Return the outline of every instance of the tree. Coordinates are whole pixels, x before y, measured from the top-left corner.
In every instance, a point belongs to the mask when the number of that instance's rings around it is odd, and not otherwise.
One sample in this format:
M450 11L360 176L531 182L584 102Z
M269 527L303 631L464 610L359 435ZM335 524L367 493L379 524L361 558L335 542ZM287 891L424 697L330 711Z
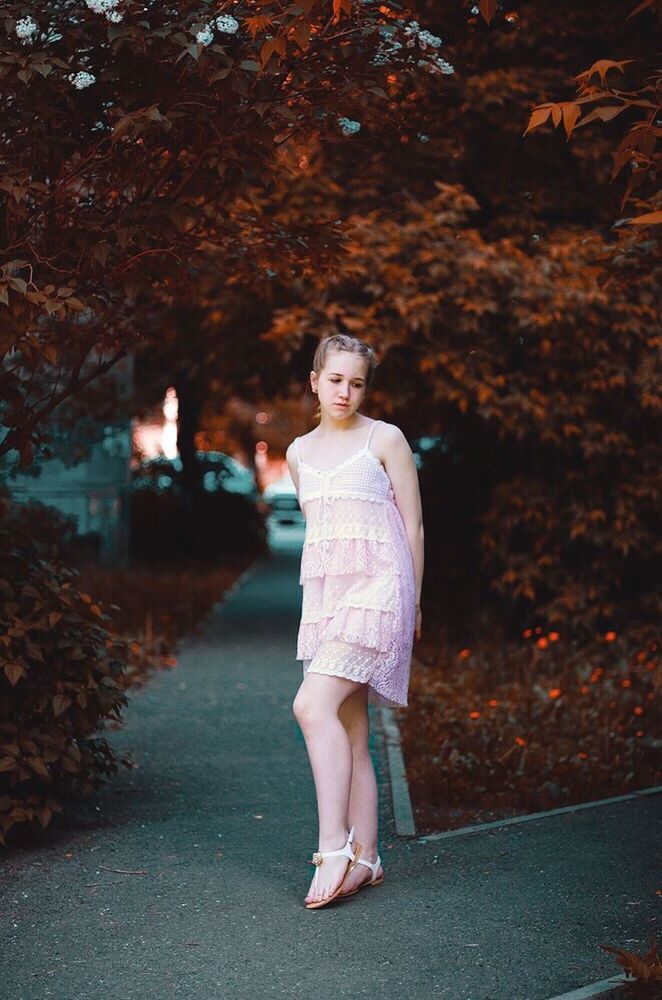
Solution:
M39 426L58 404L116 362L138 340L153 333L152 317L160 301L193 300L201 273L213 271L220 286L263 279L276 262L282 277L330 263L339 242L340 228L331 219L324 227L305 219L297 229L269 216L267 196L282 165L277 150L301 136L332 145L354 140L367 116L374 137L398 128L408 109L388 99L381 83L392 64L409 77L411 88L422 74L453 71L437 54L435 37L416 30L388 9L341 0L305 0L296 7L279 0L222 5L220 14L202 0L145 6L133 0L62 0L47 7L22 3L6 4L4 25L11 43L0 59L0 73L8 98L2 132L2 224L5 248L0 275L0 300L7 309L0 347L5 363L2 372L3 423L10 429L0 443L0 454L17 447L26 466L40 440ZM92 351L100 364L87 363Z
M458 525L448 513L450 503L470 508L462 556L463 584L500 609L500 618L516 636L523 620L539 619L586 643L599 628L616 627L637 642L642 628L657 619L662 603L653 585L660 492L659 419L662 407L656 370L656 278L654 273L627 290L600 289L592 262L601 245L601 237L570 229L559 230L536 250L520 237L487 242L473 224L480 205L459 186L438 184L437 197L426 202L408 200L398 220L380 211L353 218L352 275L323 276L299 303L277 311L269 339L309 352L319 337L339 331L357 333L375 345L382 357L378 387L371 393L377 412L397 421L409 435L444 433L453 443L452 459L440 454L446 480L428 500L431 533L429 594L436 588L434 546L457 541ZM435 522L440 509L445 512L446 528Z
M649 66L646 58L617 60L602 58L574 78L577 84L577 96L574 100L558 103L548 102L533 109L525 134L549 122L556 128L563 125L568 141L576 130L596 121L604 123L614 121L620 114L631 112L629 118L632 123L616 148L611 178L616 178L628 165L631 170L620 206L621 211L630 203L640 208L646 207L650 211L625 221L640 226L649 226L662 222L662 212L653 210L653 200L656 190L655 180L661 157L655 152L656 138L659 133L660 91L662 84L662 72ZM662 24L662 7L653 0L644 0L629 13L628 19L645 11L653 14L657 11L657 21ZM626 76L625 66L635 67L640 85L624 90L618 85ZM651 68L650 74L640 79ZM590 108L587 114L582 114L586 108Z

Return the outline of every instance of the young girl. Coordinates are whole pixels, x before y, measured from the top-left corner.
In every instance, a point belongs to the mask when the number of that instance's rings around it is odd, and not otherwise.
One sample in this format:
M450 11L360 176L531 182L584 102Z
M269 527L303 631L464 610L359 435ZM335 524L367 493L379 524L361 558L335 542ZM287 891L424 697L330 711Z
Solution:
M319 426L291 443L285 454L307 524L301 563L302 611L296 658L302 660L304 677L292 707L305 739L315 782L319 820L319 847L312 859L316 872L305 900L307 908L318 908L385 879L377 848L377 785L368 746L368 704L406 706L413 640L421 635L420 597L423 571L423 528L417 470L408 443L398 427L358 412L377 364L372 347L353 337L337 334L319 342L309 380L319 400Z

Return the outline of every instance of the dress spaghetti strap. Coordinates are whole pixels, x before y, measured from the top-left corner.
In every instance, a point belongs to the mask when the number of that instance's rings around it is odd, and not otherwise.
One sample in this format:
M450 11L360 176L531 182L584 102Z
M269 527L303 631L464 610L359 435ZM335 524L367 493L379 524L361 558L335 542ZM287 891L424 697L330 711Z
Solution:
M370 428L364 448L367 450L369 449L370 440L374 429L377 423L382 422L378 420L374 420Z

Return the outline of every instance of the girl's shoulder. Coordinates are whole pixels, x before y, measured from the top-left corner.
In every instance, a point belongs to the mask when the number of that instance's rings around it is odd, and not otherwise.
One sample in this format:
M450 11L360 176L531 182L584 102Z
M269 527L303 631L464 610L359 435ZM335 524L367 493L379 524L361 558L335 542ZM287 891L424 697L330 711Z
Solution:
M304 442L308 440L312 437L314 438L316 436L315 432L317 429L315 428L310 431L304 434L300 435L293 440L300 442Z
M376 431L377 433L377 428L381 428L385 432L391 433L396 432L400 432L400 428L395 424L387 421L380 418L376 418L373 422L376 426Z
M369 434L374 425L373 438L378 435L387 442L399 439L404 437L403 433L398 426L381 419L367 418L364 428ZM314 442L319 438L318 428L314 428L305 434L300 435L292 441L290 447L295 447L296 443L305 443L309 441Z
M381 419L374 421L375 425L373 440L377 438L387 444L393 443L405 439L405 436L400 428L395 424Z
M388 471L394 463L399 464L407 461L412 452L406 437L401 429L395 424L379 419L374 426L374 431L371 435L371 449Z
M395 425L389 424L384 421L367 418L361 429L358 428L353 432L360 441L360 433L370 432L374 424L374 434L378 434L381 429L383 433L389 434L388 430L384 433L383 428L395 428L396 432L398 430ZM311 447L320 440L319 428L315 427L307 433L300 435L292 441L292 447L296 443L303 444L306 448L306 443L310 442Z

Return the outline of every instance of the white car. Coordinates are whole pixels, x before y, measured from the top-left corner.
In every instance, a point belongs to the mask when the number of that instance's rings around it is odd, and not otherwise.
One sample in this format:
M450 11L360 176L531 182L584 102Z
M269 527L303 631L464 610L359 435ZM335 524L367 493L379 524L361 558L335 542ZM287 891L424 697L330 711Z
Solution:
M268 485L262 493L262 498L266 506L267 522L270 527L305 527L305 519L299 505L294 484L290 476L287 473L284 477Z

